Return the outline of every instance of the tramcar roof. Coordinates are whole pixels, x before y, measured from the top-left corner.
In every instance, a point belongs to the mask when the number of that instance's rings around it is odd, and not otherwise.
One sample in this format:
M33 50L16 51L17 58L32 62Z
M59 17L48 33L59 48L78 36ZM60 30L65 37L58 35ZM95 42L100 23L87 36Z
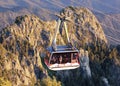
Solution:
M68 46L64 45L65 46L57 46L57 50L55 52L51 45L49 48L48 46L47 50L51 53L62 53L75 52L79 52L78 49L74 48L76 47L72 48Z

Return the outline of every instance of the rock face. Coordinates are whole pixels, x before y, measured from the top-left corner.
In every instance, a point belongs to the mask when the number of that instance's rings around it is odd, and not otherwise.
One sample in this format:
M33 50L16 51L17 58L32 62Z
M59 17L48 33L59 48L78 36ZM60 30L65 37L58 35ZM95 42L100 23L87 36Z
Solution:
M3 77L11 82L13 86L20 85L26 85L30 86L34 84L38 79L42 79L45 75L46 76L44 67L43 67L40 56L44 51L45 53L45 48L50 45L51 45L53 37L53 36L57 23L56 21L43 21L36 16L34 15L24 15L26 16L21 16L17 17L14 24L10 26L3 29L0 33L0 78L1 76ZM107 40L101 27L99 23L95 17L88 9L84 8L77 8L69 7L61 11L60 15L65 15L70 17L73 23L67 22L70 39L78 48L82 45L91 43L92 42L97 40L101 40L103 42L107 43ZM63 30L62 33L58 35L57 43L60 44L66 44L66 39L64 35L65 34ZM67 75L67 70L66 73Z
M15 18L18 16L29 14L34 14L45 20L48 20L55 19L55 18L54 14L63 8L67 6L83 6L88 8L93 11L95 15L98 19L100 23L101 23L105 33L107 35L108 41L110 44L114 44L115 45L120 44L120 34L119 30L120 24L119 25L120 19L120 9L119 11L120 5L119 6L120 1L118 0L111 1L107 0L96 1L94 0L75 0L77 1L72 0L58 1L54 0L50 1L46 0L48 1L34 1L18 0L20 1L12 0L10 1L0 0L0 30L9 25L13 23Z
M41 62L41 60L39 54L39 50L40 52L42 48L41 45L44 46L47 44L46 40L44 36L45 31L44 31L42 21L39 20L38 17L32 15L26 16L28 15L21 17L17 17L15 23L16 24L10 25L12 26L6 28L1 31L1 46L0 51L1 62L0 69L1 71L0 71L1 75L6 77L11 81L13 85L30 85L35 83L36 81L36 79L38 79L42 78L44 74L43 73L43 68ZM1 73L4 71L4 74ZM41 36L43 36L43 40L42 38ZM42 34L44 35L41 35ZM41 43L43 44L40 44Z
M99 39L105 42L106 44L107 42L107 40L104 33L102 28L95 16L86 8L81 8L83 7L79 8L79 7L77 8L69 7L67 8L62 10L60 14L62 15L66 15L64 16L69 17L70 21L73 21L71 22L72 23L68 22L68 27L69 25L68 29L70 32L69 31L71 39L80 40L82 42L87 43L91 43L91 42L99 40Z
M15 24L11 25L12 26L7 27L0 32L0 43L1 41L0 48L0 63L1 61L0 68L0 74L5 77L12 82L13 85L31 85L35 83L37 79L41 79L45 76L47 76L42 72L45 72L41 62L40 53L44 52L45 47L48 46L48 45L50 41L50 33L49 31L55 28L56 22L54 21L49 22L45 22L41 20L36 16L32 15L26 15L24 16L16 17ZM4 74L1 72L5 71Z

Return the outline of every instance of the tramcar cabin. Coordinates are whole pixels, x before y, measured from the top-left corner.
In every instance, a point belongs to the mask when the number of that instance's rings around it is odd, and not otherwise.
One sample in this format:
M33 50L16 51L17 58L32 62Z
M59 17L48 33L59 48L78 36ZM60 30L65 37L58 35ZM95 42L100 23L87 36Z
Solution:
M79 52L75 47L73 48L66 46L57 46L57 50L55 52L52 47L47 48L47 57L43 60L45 60L45 63L50 70L56 70L54 71L61 70L65 70L78 68L80 66L79 59Z

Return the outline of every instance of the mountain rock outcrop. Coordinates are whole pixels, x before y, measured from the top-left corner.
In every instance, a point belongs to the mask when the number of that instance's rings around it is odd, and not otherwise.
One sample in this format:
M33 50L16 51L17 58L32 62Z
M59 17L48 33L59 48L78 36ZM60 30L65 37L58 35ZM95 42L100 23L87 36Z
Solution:
M50 0L52 1L46 0L48 1L42 0L43 1L39 0L35 1L28 0L30 1L22 0L12 0L8 1L4 0L0 0L0 30L9 25L12 24L17 16L20 16L28 14L33 14L38 16L42 19L47 20L53 20L57 17L54 16L54 14L59 12L62 8L64 8L68 6L81 6L89 8L98 19L102 26L104 30L104 31L109 43L115 45L116 45L120 44L120 30L119 32L120 22L119 24L120 20L119 18L120 16L120 9L119 11L120 5L119 6L120 1L118 0L111 1L107 0L102 0L98 1L94 0L75 0L77 1L71 0L60 0L62 1Z
M77 7L79 8L75 7L77 8L73 7L68 7L64 9L59 13L62 15L64 15L70 19L70 22L68 22L68 28L70 35L71 38L69 39L73 39L78 40L78 39L82 42L86 43L90 43L94 41L100 40L106 43L107 43L107 40L104 33L102 28L100 24L96 18L92 13L91 11L86 8L84 8L80 7L82 8Z
M36 83L38 79L42 80L44 77L48 76L47 70L43 67L43 63L40 56L45 52L45 49L46 47L51 45L53 37L57 23L56 21L44 21L38 18L37 16L33 15L27 15L23 16L20 16L16 18L15 23L1 30L0 35L0 77L4 77L4 79L10 81L14 86L17 85L26 85L31 86ZM102 42L108 43L107 42L107 40L101 26L95 17L88 9L84 8L77 8L69 7L63 10L62 10L60 14L69 17L73 21L71 22L67 22L70 39L75 45L78 49L82 46L86 44L88 44L88 45L93 42L99 40ZM61 34L58 34L57 44L66 44L66 37L63 35L65 34L63 30Z

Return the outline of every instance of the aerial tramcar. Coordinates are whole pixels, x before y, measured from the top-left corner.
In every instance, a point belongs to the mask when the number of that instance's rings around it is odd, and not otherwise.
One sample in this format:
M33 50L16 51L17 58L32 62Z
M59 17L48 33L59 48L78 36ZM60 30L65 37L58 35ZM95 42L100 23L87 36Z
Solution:
M69 38L67 30L66 22L64 21L66 21L64 17L64 19L60 18L59 17L57 27L53 38L54 38L51 46L46 49L47 51L47 55L44 59L45 63L50 70L55 70L53 71L61 70L65 70L78 68L80 66L79 57L79 53L80 53L78 49L73 46L70 41ZM64 27L66 34L68 42L68 44L66 45L56 45L56 39L59 29L60 28L62 27L60 26L64 26Z

